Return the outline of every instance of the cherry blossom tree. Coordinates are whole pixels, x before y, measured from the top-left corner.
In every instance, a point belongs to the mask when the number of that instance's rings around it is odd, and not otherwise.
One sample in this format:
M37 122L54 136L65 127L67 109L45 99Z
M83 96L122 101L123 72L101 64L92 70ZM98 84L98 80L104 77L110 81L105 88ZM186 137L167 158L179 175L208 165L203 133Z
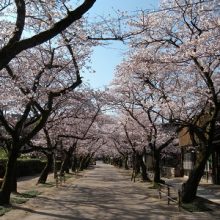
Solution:
M161 115L155 110L158 110L158 105L156 105L157 94L153 94L149 95L149 90L147 90L146 86L142 86L143 82L137 78L132 78L132 69L129 73L126 68L125 72L123 68L119 68L113 83L114 87L111 93L115 94L114 103L117 108L121 110L121 113L127 115L133 120L133 124L136 124L137 132L141 131L142 137L141 137L145 142L145 148L143 148L146 152L146 146L152 153L155 173L154 178L154 182L160 182L160 160L162 151L171 144L175 137L175 127L171 129L165 129L165 125L169 121L163 122L164 117L161 120ZM143 154L147 154L144 151ZM131 75L128 74L131 73Z
M69 105L64 111L69 111L69 116L64 119L59 126L59 128L62 123L61 131L58 137L66 142L72 142L71 146L63 149L65 155L65 159L61 168L61 172L68 170L70 162L72 156L74 157L76 153L78 147L82 141L87 143L97 141L100 137L96 133L96 129L99 118L102 113L102 105L99 100L99 92L97 92L90 90L85 91L84 89L83 93L79 94L77 107L74 112L70 102ZM76 156L75 158L73 159L77 160ZM69 146L67 143L65 145ZM77 168L72 168L73 170Z
M148 103L153 102L154 110L165 120L172 122L181 127L188 127L189 131L196 135L200 139L198 151L199 157L197 158L196 165L184 187L182 201L189 202L195 198L198 185L203 173L206 162L210 155L215 151L213 142L215 133L217 116L219 111L219 33L218 11L215 7L217 3L215 1L209 2L174 0L176 1L161 2L161 11L144 14L139 19L130 23L134 31L141 33L132 39L131 48L126 61L119 67L126 73L132 73L134 78L142 79L142 84L146 89L144 95L148 94L146 97ZM209 115L204 123L199 123L205 115Z
M44 126L54 108L56 107L58 98L77 88L82 82L80 74L80 70L84 67L86 61L89 55L89 45L85 44L81 44L77 49L73 50L74 43L77 43L78 38L69 38L69 32L61 34L54 42L48 42L37 47L22 52L5 67L1 72L1 94L2 98L0 116L0 120L4 129L3 138L7 143L7 148L9 157L4 180L0 194L0 202L5 205L9 202L13 176L16 166L16 160L22 147L30 141ZM78 25L79 29L83 26L79 21Z
M101 130L102 130L102 134L106 140L107 144L106 142L107 149L103 150L106 154L102 157L109 161L108 162L116 166L121 167L123 166L125 169L129 169L128 165L128 161L129 157L132 153L132 150L129 145L125 136L121 121L120 116L116 115L112 115L107 117L106 118L105 123Z

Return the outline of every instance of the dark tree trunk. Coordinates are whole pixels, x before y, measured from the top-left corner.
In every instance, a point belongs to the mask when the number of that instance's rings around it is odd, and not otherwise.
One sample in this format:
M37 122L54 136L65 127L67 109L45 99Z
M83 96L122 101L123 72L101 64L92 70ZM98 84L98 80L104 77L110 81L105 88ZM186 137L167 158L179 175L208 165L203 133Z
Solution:
M160 152L159 150L155 150L154 153L154 183L163 183L165 182L161 180L160 169Z
M136 177L140 172L140 160L138 159L138 155L135 151L132 156L133 171L132 174L131 181L132 179L135 183L135 179Z
M118 159L118 167L121 168L123 167L123 161L121 157L119 158Z
M213 184L220 185L220 150L217 148L216 148L212 155L212 178Z
M138 159L138 155L139 154L135 153L134 160L134 167L136 174L139 174L140 172L140 160Z
M136 153L133 164L134 167L132 168L135 170L135 174L138 175L140 172L140 160L138 160L138 157Z
M52 170L53 160L53 154L49 154L51 153L47 154L46 153L47 161L47 162L42 172L41 173L41 174L38 180L38 184L45 184L50 171Z
M16 163L17 164L16 162L15 167L15 171L13 176L12 185L11 192L17 193L17 171L16 173L17 169Z
M124 169L128 170L129 169L128 164L128 156L125 156L124 159Z
M15 175L16 171L16 164L18 155L16 152L12 151L10 152L9 153L8 162L7 162L5 174L3 183L1 188L0 195L0 205L8 205L10 202L10 197L13 187L15 179L16 179Z
M69 173L70 163L70 155L69 154L65 152L65 154L64 159L61 165L61 167L60 174L64 174L64 172Z
M147 170L146 166L143 160L143 156L142 155L138 155L138 158L141 169L142 181L151 181L149 177L148 178Z
M92 157L89 155L85 161L85 169L89 167Z
M89 154L86 156L81 158L80 166L80 170L84 170L84 169L88 168L91 158L90 154Z
M154 155L154 181L155 183L159 183L160 181L160 160L159 156L160 157L159 153L155 150Z
M54 179L58 178L57 177L57 171L58 173L57 168L56 155L54 152L53 157L53 167Z
M79 171L81 161L81 157L77 157L76 164L76 171Z
M210 155L210 153L206 152L200 152L198 159L194 168L190 174L190 175L187 181L183 185L182 198L182 202L185 203L189 203L193 201L196 197L197 189L200 181L204 173L205 166L208 159Z
M64 151L64 159L61 165L61 167L60 174L62 175L65 173L63 172L69 173L69 169L71 168L71 158L76 148L76 143L74 143L69 149L68 151Z
M77 159L76 155L74 155L72 160L72 164L71 168L74 173L77 169Z

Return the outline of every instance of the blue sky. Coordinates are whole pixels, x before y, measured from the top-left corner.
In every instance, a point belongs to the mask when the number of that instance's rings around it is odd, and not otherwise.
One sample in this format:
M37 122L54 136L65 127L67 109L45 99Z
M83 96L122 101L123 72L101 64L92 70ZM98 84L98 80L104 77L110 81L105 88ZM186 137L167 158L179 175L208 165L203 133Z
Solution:
M114 72L115 67L119 64L123 58L123 54L127 47L120 42L113 41L110 45L103 47L98 47L94 48L94 51L92 55L92 67L97 73L83 74L84 81L89 82L92 88L98 89L102 89L110 83L113 78ZM89 12L89 17L98 16L96 15L105 16L109 14L114 14L114 11L117 10L132 12L142 9L142 10L151 9L156 9L158 6L158 0L97 0L94 6Z

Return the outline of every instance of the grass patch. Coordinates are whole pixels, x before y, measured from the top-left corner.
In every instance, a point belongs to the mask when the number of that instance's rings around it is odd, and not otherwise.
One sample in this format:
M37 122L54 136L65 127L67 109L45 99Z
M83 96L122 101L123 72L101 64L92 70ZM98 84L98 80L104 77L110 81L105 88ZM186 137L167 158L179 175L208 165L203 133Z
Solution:
M198 198L198 197L191 203L184 203L181 205L183 209L184 209L190 212L202 212L211 211L213 210L209 208L208 205L208 201L204 200L206 199Z
M72 178L73 176L73 174L65 174L65 178L66 180Z
M23 192L25 193L20 193L20 196L24 198L33 198L39 195L41 193L35 190L30 190L32 191Z
M40 187L44 187L48 188L53 187L55 186L55 182L46 182L48 183L40 184Z
M14 204L22 204L26 202L31 198L33 198L40 194L39 192L35 190L30 190L32 191L27 191L23 193L21 193L13 194L11 197L11 203Z
M4 206L0 206L0 216L2 216L7 212L8 212L12 209L9 205L8 207Z
M11 194L10 203L13 204L22 204L26 202L31 198L33 198L40 194L39 192L35 190L30 190L32 191L29 191L22 193ZM0 206L0 216L3 216L5 213L10 211L11 209L12 211L12 206L10 205L6 206Z
M30 199L26 198L15 196L16 197L12 197L10 201L12 204L22 204L28 201Z

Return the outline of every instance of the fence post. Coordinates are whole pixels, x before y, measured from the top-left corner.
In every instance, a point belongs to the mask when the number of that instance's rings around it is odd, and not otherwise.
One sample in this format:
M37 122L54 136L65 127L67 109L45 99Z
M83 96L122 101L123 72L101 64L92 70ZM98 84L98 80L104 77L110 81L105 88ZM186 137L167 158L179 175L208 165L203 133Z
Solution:
M159 199L161 199L161 185L159 183Z
M65 173L63 172L64 173L60 173L59 177L60 175L60 180L61 186L63 182L64 184L64 177Z
M167 195L168 201L168 205L170 205L170 189L168 185L167 186L167 192L168 190Z
M180 212L181 202L181 190L178 190L178 209Z
M58 175L56 173L55 179L56 183L56 187L58 187L59 182Z

